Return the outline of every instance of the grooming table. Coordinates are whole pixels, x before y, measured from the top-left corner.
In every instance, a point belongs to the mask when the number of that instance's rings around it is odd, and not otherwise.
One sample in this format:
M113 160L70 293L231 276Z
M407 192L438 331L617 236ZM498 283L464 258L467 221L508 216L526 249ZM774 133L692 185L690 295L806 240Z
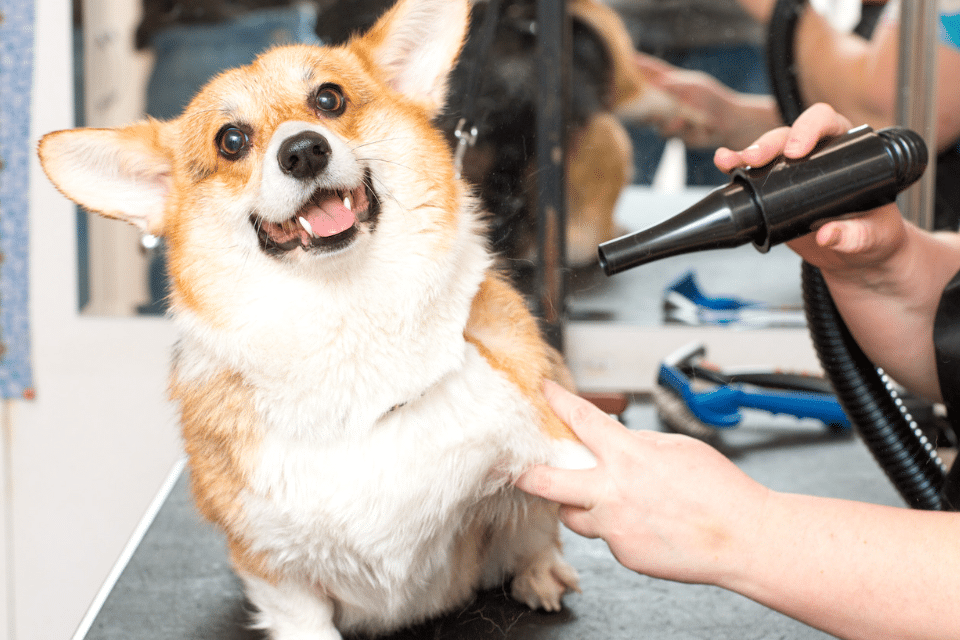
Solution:
M672 583L639 576L616 563L603 541L587 540L564 530L565 556L580 572L583 594L567 594L563 611L553 614L533 612L507 598L502 589L481 594L473 603L441 619L388 637L392 640L471 640L476 639L597 640L636 639L679 640L822 639L831 637L739 596L716 588ZM247 629L249 606L244 599L239 581L231 572L222 535L195 514L185 473L179 477L132 556L95 615L84 640L262 640L263 634ZM750 416L740 428L724 434L723 450L752 477L777 490L856 499L885 504L903 504L859 440L828 435L819 426L762 415ZM652 407L632 405L623 416L630 428L660 428Z

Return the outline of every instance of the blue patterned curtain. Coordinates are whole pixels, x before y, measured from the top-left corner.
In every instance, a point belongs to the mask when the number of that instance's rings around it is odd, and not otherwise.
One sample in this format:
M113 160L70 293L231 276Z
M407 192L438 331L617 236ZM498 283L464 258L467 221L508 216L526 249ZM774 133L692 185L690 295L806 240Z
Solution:
M28 295L28 198L30 155L32 151L30 140L31 93L33 70L34 0L0 0L0 276L0 395L5 398L33 398L30 346Z

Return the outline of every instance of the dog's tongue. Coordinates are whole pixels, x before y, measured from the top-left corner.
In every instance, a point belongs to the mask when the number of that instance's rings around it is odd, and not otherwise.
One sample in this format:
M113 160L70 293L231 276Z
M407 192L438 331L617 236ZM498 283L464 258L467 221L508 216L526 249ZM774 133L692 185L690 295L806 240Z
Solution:
M356 218L353 212L345 206L342 199L334 193L306 209L303 215L312 228L314 234L321 237L331 237L347 230L356 223Z

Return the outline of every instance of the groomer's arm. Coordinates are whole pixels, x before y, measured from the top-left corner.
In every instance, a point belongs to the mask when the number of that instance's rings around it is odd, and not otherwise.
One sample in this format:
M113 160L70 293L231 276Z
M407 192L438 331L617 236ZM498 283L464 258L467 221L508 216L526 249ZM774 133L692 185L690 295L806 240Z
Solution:
M941 396L935 361L933 327L937 307L944 287L960 269L960 235L953 233L927 233L904 221L895 205L888 205L853 219L828 222L815 232L789 244L806 260L820 268L839 310L858 343L867 355L900 383L932 400L939 400ZM817 104L803 113L792 128L782 127L769 132L743 151L717 150L715 161L720 170L729 171L738 166L762 166L780 154L793 158L805 157L821 138L837 136L851 128L850 122L825 104Z
M960 617L955 615L955 597L960 590L960 514L927 512L774 492L755 482L715 449L700 441L674 434L629 430L593 406L556 385L547 385L546 396L557 415L569 424L598 460L596 468L573 471L537 466L516 481L520 489L560 503L563 524L583 536L604 539L619 562L639 573L663 579L721 586L841 638L871 640L882 638L937 640L960 638Z
M792 494L773 493L764 506L752 548L742 550L742 569L727 576L721 585L783 613L842 638L865 640L884 638L931 640L960 638L960 621L952 612L952 595L960 592L960 549L955 543L960 532L960 514L914 510Z
M933 401L942 400L942 393L936 368L933 329L937 309L944 287L960 269L960 236L955 233L928 233L903 220L895 205L891 205L860 219L827 225L814 234L791 244L794 249L820 268L836 305L852 334L867 356L900 383ZM843 264L837 255L862 257L884 253L893 246L893 251L875 263L868 265ZM834 253L824 258L821 248ZM947 383L960 384L956 379Z

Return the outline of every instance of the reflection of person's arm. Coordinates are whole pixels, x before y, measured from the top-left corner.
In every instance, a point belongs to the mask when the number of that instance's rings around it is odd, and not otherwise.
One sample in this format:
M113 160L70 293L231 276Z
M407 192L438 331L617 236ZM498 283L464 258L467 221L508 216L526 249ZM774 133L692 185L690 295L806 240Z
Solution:
M762 24L767 24L773 12L777 0L737 0L743 9ZM888 0L865 0L864 4L886 4Z
M762 24L767 24L772 13L775 4L775 0L739 0L739 3L748 13Z
M796 52L801 94L806 105L818 102L828 103L856 124L868 123L876 128L893 124L896 116L896 96L899 36L898 22L882 18L870 40L834 30L823 17L808 8L804 11L798 24L796 38ZM942 150L960 136L960 93L952 89L960 84L960 51L940 45L938 71L937 126L938 148ZM762 5L764 0L750 0Z
M799 20L796 37L796 54L801 94L806 104L825 101L856 124L868 123L876 127L892 124L895 112L898 39L896 22L882 20L871 40L866 40L856 35L839 32L831 27L827 21L813 10L806 9Z

